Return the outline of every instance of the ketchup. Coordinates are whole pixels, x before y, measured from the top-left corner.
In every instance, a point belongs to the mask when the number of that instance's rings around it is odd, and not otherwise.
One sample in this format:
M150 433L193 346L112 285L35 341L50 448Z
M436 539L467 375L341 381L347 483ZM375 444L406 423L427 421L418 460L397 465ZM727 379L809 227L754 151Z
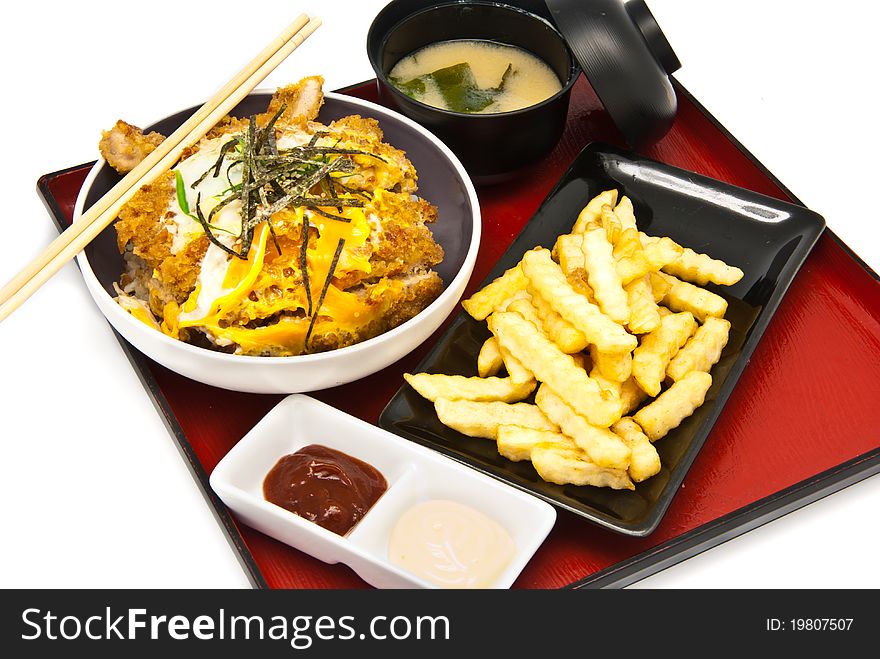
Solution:
M282 507L339 535L345 535L366 513L387 489L387 483L383 475L369 464L339 451L321 445L313 444L281 458L265 477L263 484L264 498L270 502Z

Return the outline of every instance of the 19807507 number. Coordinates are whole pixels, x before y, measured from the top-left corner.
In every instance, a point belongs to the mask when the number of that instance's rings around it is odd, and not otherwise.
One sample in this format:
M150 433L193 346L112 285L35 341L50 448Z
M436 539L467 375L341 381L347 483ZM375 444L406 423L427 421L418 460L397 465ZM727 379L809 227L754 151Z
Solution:
M837 619L833 618L794 618L789 621L793 631L847 631L851 628L854 618L847 618Z

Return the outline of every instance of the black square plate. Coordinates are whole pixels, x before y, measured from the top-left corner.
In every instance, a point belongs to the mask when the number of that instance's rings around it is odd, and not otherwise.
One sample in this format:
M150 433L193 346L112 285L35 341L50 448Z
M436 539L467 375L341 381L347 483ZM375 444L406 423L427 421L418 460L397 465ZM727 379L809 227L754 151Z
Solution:
M577 158L494 268L484 285L518 263L525 251L540 245L551 249L558 235L568 232L586 201L605 189L615 188L632 199L639 228L650 235L666 235L683 245L741 267L745 277L733 287L706 286L729 301L726 317L732 324L730 338L718 364L712 369L713 383L703 406L656 444L663 470L631 491L583 486L560 486L542 481L529 462L512 462L499 455L492 441L467 437L439 423L432 404L405 384L385 407L378 423L385 429L440 452L614 531L633 536L646 536L657 527L735 385L791 281L824 228L824 219L812 211L602 144L590 144ZM478 322L462 311L415 371L476 376L476 358L483 341L490 336L485 322Z

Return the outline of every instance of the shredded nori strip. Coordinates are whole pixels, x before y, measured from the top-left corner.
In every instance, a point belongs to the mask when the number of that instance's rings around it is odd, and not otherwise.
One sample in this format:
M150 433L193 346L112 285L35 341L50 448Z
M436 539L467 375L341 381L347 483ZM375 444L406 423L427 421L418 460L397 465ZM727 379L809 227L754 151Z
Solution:
M352 219L341 216L336 215L323 211L321 208L315 207L310 209L317 214L318 214L329 219L346 223L350 223Z
M358 190L358 189L347 186L337 180L336 185L340 187L343 191L350 194L359 195L365 198L365 199L370 200L371 196L362 190Z
M239 254L224 244L215 236L211 230L211 226L203 214L200 207L200 199L201 193L199 192L197 196L196 207L196 218L202 226L205 233L210 241L224 251L230 254L241 258Z
M308 272L307 252L309 239L309 218L303 214L300 255L300 264L303 280L303 284L305 288L308 306L308 316L312 316L312 298Z
M330 267L325 279L320 296L311 318L304 345L305 349L308 350L308 343L319 312L322 305L343 249L345 241L345 238L340 238L337 245Z
M336 197L332 201L326 198L314 198L300 197L293 200L292 205L310 208L321 207L363 207L365 203L360 200Z
M328 135L327 131L318 131L313 135L308 144L308 146L313 147L317 144L317 140Z
M207 177L209 173L213 172L213 178L218 176L224 160L227 153L235 147L237 143L237 140L232 140L222 145L219 156L212 167L207 170L191 184L190 188L194 189ZM227 170L227 180L228 178L228 168Z

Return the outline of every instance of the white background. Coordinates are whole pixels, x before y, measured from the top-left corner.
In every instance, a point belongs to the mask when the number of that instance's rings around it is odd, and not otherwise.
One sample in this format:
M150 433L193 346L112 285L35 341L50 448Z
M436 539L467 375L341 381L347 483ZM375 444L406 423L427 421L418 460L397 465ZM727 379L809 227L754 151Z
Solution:
M69 264L22 308L1 324L0 430L0 587L248 587L247 579L140 382L87 293L75 267ZM141 125L206 99L302 10L321 15L325 25L265 82L274 87L317 72L326 76L328 90L372 77L364 47L366 30L384 1L153 0L149 2L22 2L6 15L0 47L4 84L0 115L3 143L0 284L9 279L52 240L56 231L33 189L39 175L96 158L99 133L120 117ZM650 5L684 65L677 76L704 105L806 204L816 210L875 270L880 269L878 218L876 91L880 11L876 3L779 0L650 0ZM880 587L878 562L880 478L873 478L641 582L638 587Z

